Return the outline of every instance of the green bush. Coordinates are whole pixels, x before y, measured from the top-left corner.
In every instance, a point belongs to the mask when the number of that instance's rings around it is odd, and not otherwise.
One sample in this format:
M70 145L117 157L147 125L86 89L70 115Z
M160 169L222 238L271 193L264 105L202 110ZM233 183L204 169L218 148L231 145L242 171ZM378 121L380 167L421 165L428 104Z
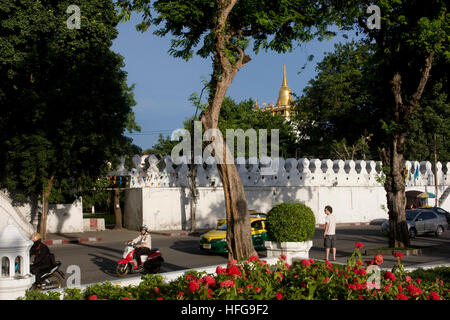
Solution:
M423 280L424 281L434 283L437 279L442 280L447 283L450 283L450 267L437 267L437 268L425 270L423 269L418 269L407 274L414 278L419 278Z
M282 203L274 207L269 211L266 222L266 227L269 239L276 242L298 242L310 240L313 236L315 231L315 225L316 223L313 211L306 205L299 203Z

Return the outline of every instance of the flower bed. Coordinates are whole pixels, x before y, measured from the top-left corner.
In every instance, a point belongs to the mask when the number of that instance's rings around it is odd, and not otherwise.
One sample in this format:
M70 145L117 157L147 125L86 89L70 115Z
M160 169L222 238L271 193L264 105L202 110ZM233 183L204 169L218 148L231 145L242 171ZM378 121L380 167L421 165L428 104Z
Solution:
M371 261L363 262L360 251L363 246L360 242L355 245L355 251L349 259L347 265L334 265L329 262L317 262L312 259L303 260L291 266L285 262L286 257L281 255L276 265L269 265L255 256L243 262L230 261L226 268L217 267L215 275L192 271L169 283L164 283L160 275L143 275L140 285L124 287L114 286L110 283L98 284L89 287L82 292L78 289L66 289L62 298L68 300L104 300L225 300L229 299L238 300L372 300L441 300L450 298L450 286L438 278L433 282L411 277L404 270L401 261L403 254L396 254L398 262L391 271L381 272L378 266L383 263L383 257L378 255ZM28 291L24 299L59 299L59 294Z

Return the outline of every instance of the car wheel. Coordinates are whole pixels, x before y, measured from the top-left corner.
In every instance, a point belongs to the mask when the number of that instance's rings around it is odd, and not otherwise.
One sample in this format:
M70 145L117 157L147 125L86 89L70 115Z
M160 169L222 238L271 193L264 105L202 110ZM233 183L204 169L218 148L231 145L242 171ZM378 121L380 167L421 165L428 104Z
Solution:
M440 237L444 232L444 228L442 226L438 226L436 231L435 234L436 237Z
M410 238L415 238L417 236L417 232L415 228L411 228L409 231Z

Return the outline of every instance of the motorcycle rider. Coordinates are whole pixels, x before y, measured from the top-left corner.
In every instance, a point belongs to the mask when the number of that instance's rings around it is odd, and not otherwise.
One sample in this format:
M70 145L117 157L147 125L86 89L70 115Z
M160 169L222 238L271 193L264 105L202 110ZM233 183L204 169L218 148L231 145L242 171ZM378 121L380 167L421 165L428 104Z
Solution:
M39 233L34 233L31 238L34 243L30 249L30 257L34 254L34 261L30 263L30 272L35 275L36 279L35 283L38 288L41 287L41 282L40 282L42 275L49 271L52 266L52 260L50 256L51 254L49 248L41 241L41 237Z
M149 231L148 233L148 228L145 224L140 227L140 235L136 238L127 243L136 244L134 255L135 260L136 258L137 264L134 268L136 270L140 269L142 266L141 255L148 255L150 254L151 244L151 237Z

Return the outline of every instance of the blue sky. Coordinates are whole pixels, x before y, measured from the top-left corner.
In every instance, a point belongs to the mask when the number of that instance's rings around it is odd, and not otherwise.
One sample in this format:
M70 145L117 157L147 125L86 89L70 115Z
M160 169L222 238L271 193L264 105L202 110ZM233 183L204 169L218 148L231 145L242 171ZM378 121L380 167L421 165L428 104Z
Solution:
M141 133L126 134L133 138L133 143L144 149L154 146L160 132L167 136L174 130L183 126L182 122L195 113L195 109L187 99L193 92L200 93L202 86L202 78L209 79L211 72L211 60L201 58L196 56L187 62L169 55L170 37L161 38L152 34L151 29L144 33L136 31L135 26L140 19L134 14L131 20L118 25L119 34L113 44L112 49L123 56L126 64L124 69L128 74L128 84L135 84L134 96L137 104L134 108L137 123L142 127ZM283 64L286 64L288 84L292 92L300 96L305 86L316 74L315 65L323 59L324 53L334 51L334 43L350 41L342 37L342 32L329 41L314 41L297 46L293 51L283 54L262 51L256 55L248 50L252 60L239 71L226 94L238 102L251 98L256 99L261 107L262 102L275 103L278 97L278 92L282 82ZM314 60L308 62L308 55L314 55ZM306 62L306 68L302 69Z

